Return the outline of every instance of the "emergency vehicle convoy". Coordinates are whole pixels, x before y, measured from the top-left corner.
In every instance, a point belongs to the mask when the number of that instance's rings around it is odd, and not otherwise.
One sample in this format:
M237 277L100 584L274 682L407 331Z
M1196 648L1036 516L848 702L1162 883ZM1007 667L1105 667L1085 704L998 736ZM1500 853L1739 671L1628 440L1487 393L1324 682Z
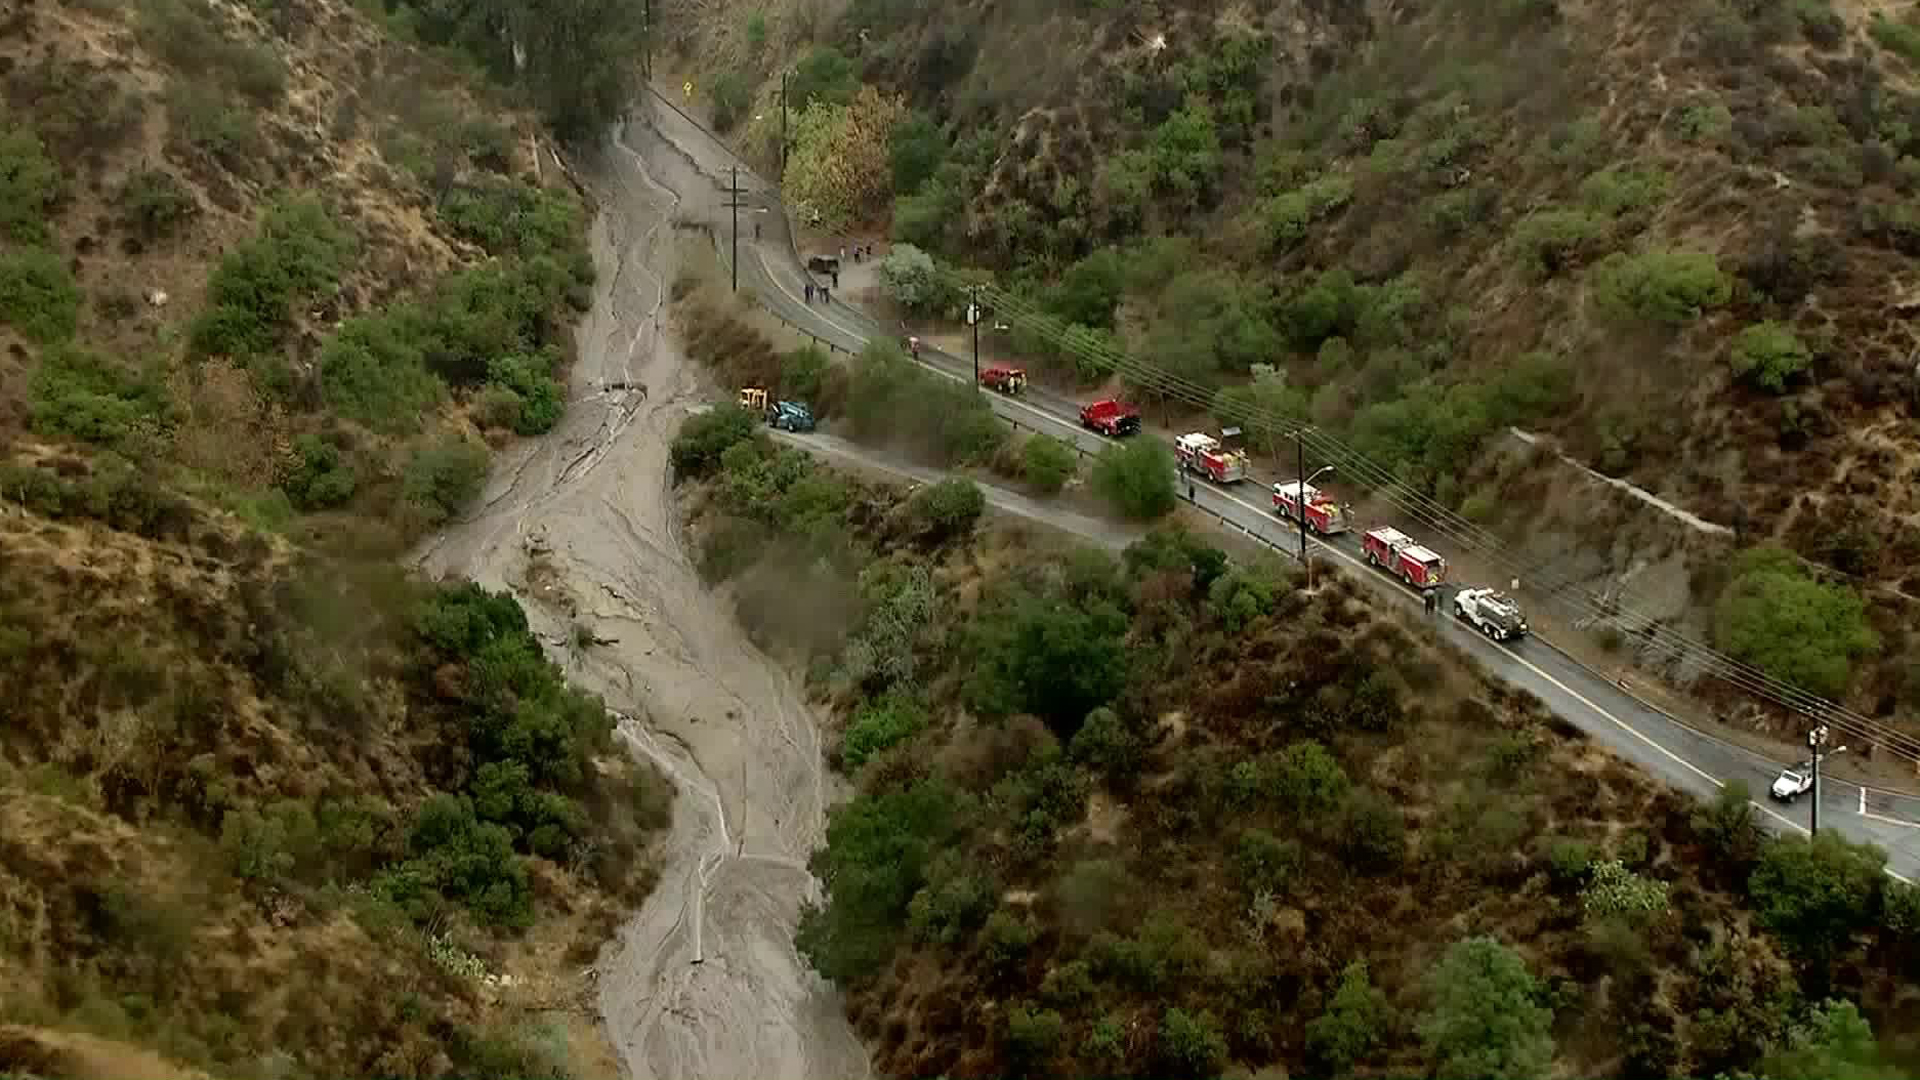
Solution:
M1188 433L1175 439L1176 454L1181 468L1190 473L1201 473L1214 482L1220 484L1234 483L1245 478L1249 470L1249 457L1240 444L1241 428L1224 428L1218 438L1201 432Z
M1319 535L1334 535L1350 529L1348 508L1341 506L1315 486L1297 480L1289 483L1274 483L1272 490L1273 510L1286 520L1299 521L1303 514L1307 528Z
M1385 526L1369 530L1362 537L1363 553L1368 564L1399 578L1409 586L1423 591L1438 587L1446 579L1447 563L1440 555L1417 543L1408 535L1393 527Z

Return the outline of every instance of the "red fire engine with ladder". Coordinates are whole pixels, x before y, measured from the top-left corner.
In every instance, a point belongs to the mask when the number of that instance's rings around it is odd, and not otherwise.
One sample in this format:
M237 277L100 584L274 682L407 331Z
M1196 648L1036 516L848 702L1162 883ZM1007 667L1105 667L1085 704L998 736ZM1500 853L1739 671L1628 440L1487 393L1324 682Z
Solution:
M1224 428L1218 438L1204 433L1196 432L1179 436L1175 441L1176 453L1182 470L1202 473L1215 483L1224 484L1236 482L1247 477L1249 465L1248 456L1240 445L1241 428Z
M1332 535L1347 531L1350 527L1348 508L1341 506L1315 486L1297 480L1289 483L1275 483L1272 488L1272 502L1274 511L1283 518L1294 521L1300 520L1303 512L1307 528L1318 535Z
M1380 527L1368 531L1363 538L1363 552L1369 565L1386 570L1409 586L1422 591L1436 587L1444 581L1447 569L1446 561L1438 554L1414 541L1411 537L1393 527Z

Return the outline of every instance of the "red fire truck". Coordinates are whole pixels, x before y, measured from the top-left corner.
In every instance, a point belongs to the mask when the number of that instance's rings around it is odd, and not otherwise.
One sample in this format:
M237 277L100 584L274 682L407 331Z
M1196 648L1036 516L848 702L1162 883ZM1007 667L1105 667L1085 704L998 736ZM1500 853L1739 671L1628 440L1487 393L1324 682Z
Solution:
M1216 483L1227 484L1244 479L1248 472L1248 456L1239 446L1241 430L1237 428L1225 428L1219 438L1198 432L1181 435L1175 441L1175 447L1180 466L1186 471L1202 473Z
M1446 578L1447 564L1441 556L1416 542L1404 533L1392 527L1380 527L1368 531L1363 538L1363 552L1368 563L1398 577L1409 586L1423 591L1439 586Z
M1285 519L1296 521L1301 519L1304 503L1304 517L1307 528L1319 535L1330 535L1348 531L1350 526L1347 510L1315 486L1297 480L1289 483L1274 483L1272 490L1273 511Z
M1138 408L1115 399L1104 399L1083 406L1080 411L1080 420L1083 426L1110 437L1120 437L1137 433L1141 428L1141 415Z

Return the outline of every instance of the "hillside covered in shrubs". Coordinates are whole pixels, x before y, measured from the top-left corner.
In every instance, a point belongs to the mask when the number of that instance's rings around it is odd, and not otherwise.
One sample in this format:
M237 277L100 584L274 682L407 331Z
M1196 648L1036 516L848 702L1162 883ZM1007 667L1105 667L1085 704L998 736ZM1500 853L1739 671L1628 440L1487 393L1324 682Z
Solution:
M981 518L982 499L964 478L903 492L842 476L767 438L747 414L722 409L691 420L676 450L691 527L710 577L726 582L745 626L808 673L809 690L839 718L830 758L856 785L813 862L827 897L803 919L798 946L814 967L847 991L849 1012L885 1076L1286 1075L1898 1077L1919 1064L1911 974L1920 944L1920 894L1882 874L1883 855L1837 840L1769 839L1741 787L1695 805L1594 747L1532 700L1482 678L1425 631L1377 609L1354 581L1334 573L1309 593L1283 563L1236 564L1199 537L1162 529L1116 555Z
M1723 648L1713 613L1735 551L1772 544L1810 561L1827 584L1859 593L1880 636L1839 686L1854 709L1895 721L1920 708L1919 656L1902 628L1915 619L1919 379L1911 352L1912 206L1920 178L1914 13L1814 2L1421 2L1337 7L1288 1L930 7L861 0L833 12L799 3L743 8L663 4L662 33L707 88L696 104L774 170L781 75L796 118L786 162L789 204L831 232L884 233L941 261L946 288L894 290L910 316L952 318L963 279L993 282L1014 332L994 342L1052 380L1088 387L1106 377L1095 357L1111 348L1217 391L1211 418L1236 423L1252 407L1312 421L1443 505L1601 593L1641 563L1673 564L1636 604ZM1509 425L1542 432L1593 469L1638 483L1732 533L1690 531L1641 506L1597 500L1551 456L1510 451ZM1364 496L1362 475L1347 469L1334 486ZM886 165L818 170L814 159Z
M12 1076L170 1075L176 1067L218 1076L560 1076L591 1029L569 1017L563 988L651 884L649 838L666 823L670 788L614 749L607 710L566 686L512 597L409 579L396 557L477 494L493 449L553 428L565 406L572 320L592 302L587 203L559 166L549 128L597 127L631 84L583 60L562 70L553 45L528 37L528 67L492 65L412 6L362 9L329 0L244 4L210 0L60 1L10 6L0 50L0 521L0 985L6 987L0 1073ZM551 13L542 32L567 33L579 6Z

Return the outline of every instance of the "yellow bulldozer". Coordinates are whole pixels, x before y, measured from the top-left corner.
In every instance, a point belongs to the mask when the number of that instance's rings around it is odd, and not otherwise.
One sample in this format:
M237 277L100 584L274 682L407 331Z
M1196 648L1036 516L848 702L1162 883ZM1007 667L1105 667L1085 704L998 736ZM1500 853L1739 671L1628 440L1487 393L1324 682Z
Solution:
M757 413L766 413L769 399L768 391L764 388L754 387L740 388L738 402L741 408Z

